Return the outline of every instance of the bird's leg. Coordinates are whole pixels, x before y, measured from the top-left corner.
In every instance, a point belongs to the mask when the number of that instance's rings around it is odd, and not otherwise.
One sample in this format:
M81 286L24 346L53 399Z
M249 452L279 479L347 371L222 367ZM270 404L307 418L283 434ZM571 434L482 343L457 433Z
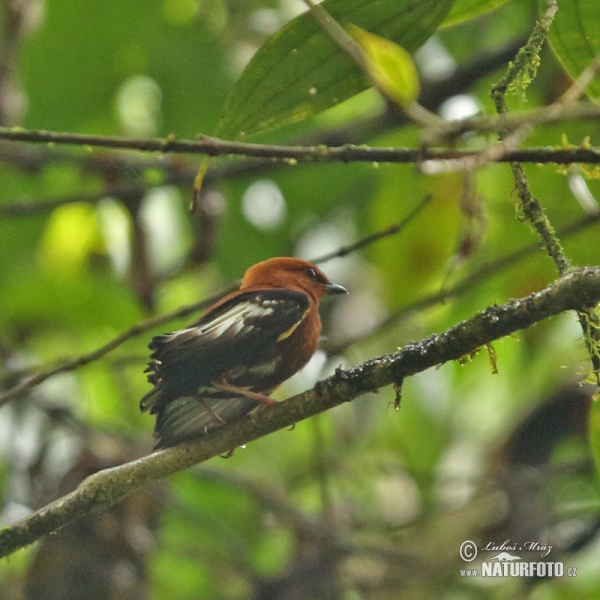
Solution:
M228 423L227 422L211 408L202 398L198 397L197 398L198 400L209 413L212 417L213 417L219 422L224 425Z
M276 401L263 394L256 393L246 389L228 383L223 381L214 381L210 383L215 388L230 392L250 398L255 400L264 406L271 406L278 403Z
M210 415L223 425L227 425L227 422L209 406L201 397L197 396L197 399L209 413ZM223 454L218 454L222 458L228 458L232 457L236 449L234 448Z

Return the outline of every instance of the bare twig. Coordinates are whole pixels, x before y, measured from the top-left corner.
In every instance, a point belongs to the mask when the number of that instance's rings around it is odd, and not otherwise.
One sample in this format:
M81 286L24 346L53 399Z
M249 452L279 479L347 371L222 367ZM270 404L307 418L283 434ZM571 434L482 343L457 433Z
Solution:
M57 163L74 164L86 171L127 175L143 173L147 169L155 169L179 176L181 185L191 185L198 169L197 163L188 163L179 156L165 156L161 157L139 156L126 152L91 152L79 153L53 147L36 146L5 141L0 143L0 161L31 172L38 172L47 164ZM495 50L480 53L473 59L463 64L442 78L431 81L423 80L419 102L433 112L449 97L464 92L489 72L504 65L518 50L522 43L516 40ZM302 136L288 145L311 146L317 144L336 146L369 138L405 123L407 118L392 106L388 105L379 115L354 120L349 124L320 128ZM210 166L205 179L206 183L252 174L281 167L285 163L268 163L261 160L250 160L218 163Z
M387 228L365 237L358 241L328 254L323 255L313 260L314 264L320 264L336 258L343 257L351 253L383 238L391 236L399 233L430 203L433 198L432 194L426 195L404 219L398 223L394 224Z
M238 281L210 297L199 302L138 323L92 352L65 361L36 373L0 395L0 406L12 399L22 395L41 383L58 374L75 370L101 358L130 339L137 337L158 326L190 315L204 309L219 298L233 290L239 285ZM367 335L372 336L382 329L396 323L410 313L428 308L465 292L485 278L502 270L537 251L540 246L534 243L515 252L485 264L469 276L451 288L423 298L390 315L385 321ZM427 195L404 220L381 231L366 237L356 243L312 260L320 264L338 257L344 256L367 245L388 236L400 233L407 225L430 200ZM588 215L558 232L561 237L572 235L600 221L600 213ZM331 355L343 352L347 347L367 337L363 336L358 340L352 340L326 348Z
M316 162L368 162L413 163L435 159L457 159L477 155L478 151L438 148L387 148L363 146L348 144L333 147L321 146L287 146L238 142L232 142L202 135L198 141L178 140L171 138L134 138L114 136L103 136L10 128L0 128L0 139L38 143L65 144L135 150L150 152L194 154L214 156L225 155L237 155L277 161ZM593 148L581 148L570 150L543 147L512 151L499 158L500 163L513 161L528 162L569 164L578 162L591 163L600 163L600 150Z
M510 113L500 116L489 115L469 118L460 120L445 122L443 126L427 130L421 135L425 144L431 145L442 140L451 141L457 137L469 132L476 132L480 133L497 132L501 127L508 131L512 131L526 124L536 125L570 121L571 120L598 120L600 116L600 106L590 101L566 104L560 100L549 106L545 106L527 110L522 110L517 113ZM571 89L577 89L574 85Z
M540 50L545 41L551 24L558 9L555 0L548 0L548 10L536 25L526 44L520 49L514 62L510 63L507 74L493 89L492 94L499 117L498 128L500 132L500 143L482 149L477 156L465 158L459 161L455 160L447 161L442 160L426 163L421 167L426 173L430 174L453 170L470 170L479 168L485 164L498 161L518 148L533 130L535 124L530 120L524 120L515 128L511 131L505 125L505 116L508 111L505 101L505 96L510 87L521 73L527 73L528 80L532 79L537 68L537 62ZM513 162L510 167L515 171Z
M442 289L435 293L419 299L395 311L366 334L355 339L340 341L334 339L329 342L325 342L325 349L329 355L341 354L352 345L369 339L397 324L412 314L422 311L472 290L483 281L516 263L538 252L542 246L540 242L535 242L511 253L500 257L483 264L469 275L451 287ZM559 230L558 234L562 239L578 233L600 222L600 213L595 213L586 216Z
M403 148L372 148L347 145L328 149L334 150L335 160L344 162L415 163L422 161L422 170L428 173L450 170L463 170L466 160L477 160L480 153L473 151ZM96 192L33 200L29 199L8 203L0 204L0 217L25 217L51 211L61 205L76 202L97 203L107 196L111 196L127 202L129 198L139 195L140 191L167 184L187 186L193 182L195 175L195 168L188 168L168 175L166 179L156 184L123 184ZM495 160L498 162L549 163L568 165L578 163L600 164L600 148L582 147L576 148L559 148L535 147L502 152ZM213 182L221 179L247 175L265 167L264 161L246 161L217 165L206 173L206 182ZM460 131L481 129L486 130L498 127L498 121L485 119L485 123L474 120L471 124L467 123ZM135 163L138 169L161 167L166 170L171 169L163 162L151 160L146 166L143 160ZM589 113L600 117L600 107L591 104ZM291 153L297 153L298 149L311 147L288 147ZM94 164L101 169L101 162L97 160ZM507 121L510 128L514 121ZM523 121L516 119L514 125ZM36 166L38 157L33 157ZM273 164L269 162L269 168L274 168ZM573 112L574 116L581 113Z
M0 407L11 399L22 395L41 383L58 374L74 370L102 357L128 340L138 336L153 328L179 318L185 317L205 308L236 287L232 286L212 296L196 303L178 309L178 310L145 320L136 324L94 351L63 362L55 366L36 373L0 395Z
M239 279L223 290L209 297L191 305L182 307L169 313L141 321L97 349L86 354L59 363L59 364L31 375L15 386L0 394L0 407L11 399L20 396L50 378L58 374L75 370L101 358L127 341L144 333L149 330L177 319L185 317L206 308L219 299L239 286ZM344 247L337 251L317 258L314 262L323 263L339 256L344 256L365 246L381 239L401 232L404 228L431 199L427 195L408 216L401 222L362 239L350 246Z
M249 417L217 429L196 442L183 444L95 474L83 481L75 491L37 511L25 519L0 531L0 556L6 556L18 549L87 515L108 508L150 481L155 481L263 436L393 383L399 384L406 378L434 366L459 358L481 346L545 319L569 310L579 310L600 301L600 268L583 268L570 271L541 291L503 305L491 307L441 334L436 334L391 354L380 356L348 370L338 370L335 375L317 384L313 389L266 409L257 417Z
M180 157L166 156L137 155L127 151L119 152L111 152L95 151L90 147L85 147L85 152L69 150L52 145L40 146L35 146L27 142L17 143L13 140L0 141L0 161L33 173L41 171L46 165L59 164L76 165L86 172L99 172L103 175L107 173L118 175L135 175L143 173L146 169L153 169L173 175L186 173L193 178L198 164L190 165Z
M420 170L424 173L430 175L454 171L470 171L475 170L489 163L501 161L503 157L513 153L526 138L533 129L533 124L525 123L508 135L498 143L487 147L476 153L470 156L465 156L459 159L440 159L427 161L420 165Z

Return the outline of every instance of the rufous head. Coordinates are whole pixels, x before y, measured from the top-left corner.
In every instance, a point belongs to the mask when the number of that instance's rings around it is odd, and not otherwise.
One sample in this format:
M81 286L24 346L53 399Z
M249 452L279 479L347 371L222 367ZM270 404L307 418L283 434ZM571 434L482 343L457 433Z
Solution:
M347 293L346 289L339 285L330 282L323 272L314 264L300 259L288 257L277 257L255 264L246 271L240 290L266 288L285 288L304 292L318 301L324 293L334 294Z

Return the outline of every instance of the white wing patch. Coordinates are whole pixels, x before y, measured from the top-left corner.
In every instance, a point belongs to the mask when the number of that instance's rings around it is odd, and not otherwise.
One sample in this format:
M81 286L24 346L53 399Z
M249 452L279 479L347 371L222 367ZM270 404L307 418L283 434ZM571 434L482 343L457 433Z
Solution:
M308 313L308 299L304 294L282 290L266 290L240 298L233 298L223 305L210 312L195 325L170 333L154 337L149 347L152 351L150 363L146 370L150 383L161 386L166 398L170 399L187 391L192 393L198 385L207 385L214 377L227 375L228 380L236 379L230 371L240 364L242 369L241 380L246 381L249 376L248 369L259 369L254 375L260 379L268 378L277 370L270 354L277 353L275 344L290 337ZM142 403L150 408L164 396L150 396ZM262 356L261 360L257 361L257 355Z
M194 338L200 338L204 337L207 341L217 339L227 332L234 335L238 333L243 329L252 330L253 326L248 324L248 319L253 319L267 317L274 313L273 302L269 301L259 305L254 302L243 302L234 306L221 315L215 318L208 323L204 325L183 329L170 335L170 340L177 345L179 337L183 342Z
M149 410L157 416L155 430L156 440L155 447L167 447L186 439L193 439L226 422L232 422L251 412L258 401L214 387L219 381L260 394L267 394L279 384L283 375L289 376L287 369L280 371L283 359L279 351L278 343L291 337L309 313L310 302L306 294L291 290L276 289L246 292L237 297L230 298L209 312L192 327L154 337L149 347L152 351L150 364L146 370L149 380L155 387L141 401L141 410Z

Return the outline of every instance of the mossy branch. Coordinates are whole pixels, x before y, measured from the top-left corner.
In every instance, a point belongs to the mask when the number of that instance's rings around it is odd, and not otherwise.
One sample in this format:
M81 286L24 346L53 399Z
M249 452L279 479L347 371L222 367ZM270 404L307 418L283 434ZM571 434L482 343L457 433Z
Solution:
M536 24L526 44L521 48L514 61L510 63L506 74L492 89L492 98L500 118L505 118L508 113L505 94L516 90L522 95L535 76L540 60L541 49L547 38L551 26L558 10L556 0L548 0L545 13ZM523 167L516 161L511 161L510 165L521 204L520 208L524 217L537 232L549 256L553 260L560 276L571 269L571 264L554 229L539 200L531 193ZM596 310L583 308L577 313L583 332L585 341L590 357L597 384L600 386L600 319ZM575 102L583 92L600 66L597 56L578 80L551 108L560 108L564 105ZM518 130L509 133L508 129L500 124L499 131L501 140L506 141L509 137L517 134ZM527 132L531 125L523 124L523 131Z
M558 8L555 0L549 0L547 9L545 13L536 24L527 42L519 51L514 61L510 63L506 74L492 89L491 93L498 115L501 117L507 114L506 95L517 83L522 93L536 74L541 49L546 40L550 27L557 12ZM531 194L524 171L519 162L513 160L510 164L521 204L521 210L526 219L530 222L542 240L548 254L554 261L560 274L564 273L571 266L556 235L554 230L539 201ZM506 140L511 133L500 123L499 131L501 140Z
M132 462L96 473L83 481L75 491L37 511L25 519L0 531L0 556L5 556L87 515L104 510L147 483L161 479L239 446L388 385L401 383L407 377L463 356L486 344L568 310L578 310L593 306L600 301L600 267L571 270L541 291L499 306L490 307L441 334L435 334L418 342L409 344L397 352L380 356L347 370L340 369L331 377L318 383L314 388L267 409L257 417L249 417L216 430L200 440L157 452Z

